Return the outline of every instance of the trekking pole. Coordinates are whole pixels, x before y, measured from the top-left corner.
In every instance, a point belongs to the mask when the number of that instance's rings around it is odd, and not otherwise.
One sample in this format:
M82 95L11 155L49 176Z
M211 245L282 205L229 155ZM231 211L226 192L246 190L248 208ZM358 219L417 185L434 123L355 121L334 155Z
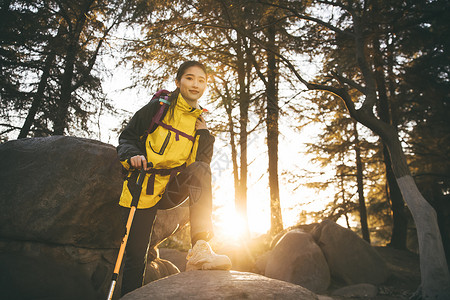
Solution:
M111 300L113 295L116 283L119 275L120 269L124 254L128 238L133 220L137 206L139 201L140 195L142 188L143 181L145 177L145 171L142 165L137 183L139 193L136 192L132 199L130 210L126 225L126 231L121 244L115 266L114 271L112 276L112 280L107 300ZM152 164L153 163L149 162L148 164L151 168Z

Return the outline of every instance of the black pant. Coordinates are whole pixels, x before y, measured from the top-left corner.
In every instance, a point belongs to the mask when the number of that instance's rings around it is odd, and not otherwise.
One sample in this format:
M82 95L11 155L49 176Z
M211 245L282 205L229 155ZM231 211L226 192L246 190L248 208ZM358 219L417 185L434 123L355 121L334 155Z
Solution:
M211 170L208 164L201 162L194 162L181 172L169 182L161 199L155 206L147 209L140 209L136 210L127 243L122 282L122 295L142 286L143 282L143 276L146 264L147 252L151 238L151 234L158 209L171 209L181 204L189 198L190 208L191 240L194 242L200 235L202 239L209 240L212 236L212 219L211 221L212 206ZM129 208L123 208L124 225L128 217Z

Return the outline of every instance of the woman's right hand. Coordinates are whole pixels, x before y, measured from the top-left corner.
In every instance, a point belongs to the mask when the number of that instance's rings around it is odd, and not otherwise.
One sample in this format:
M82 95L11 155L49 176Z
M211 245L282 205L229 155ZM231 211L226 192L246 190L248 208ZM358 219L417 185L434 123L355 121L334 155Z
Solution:
M147 170L147 163L146 158L142 155L137 155L130 158L130 160L131 166L136 169L141 169L143 166L144 170Z

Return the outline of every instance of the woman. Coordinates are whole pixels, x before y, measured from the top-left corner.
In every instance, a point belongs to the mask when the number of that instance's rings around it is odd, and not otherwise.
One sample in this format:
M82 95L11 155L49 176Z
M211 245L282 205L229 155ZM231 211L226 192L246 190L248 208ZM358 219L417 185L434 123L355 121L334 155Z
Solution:
M227 256L215 254L207 242L213 237L211 216L212 212L212 198L210 162L212 157L214 138L208 130L198 100L204 93L207 83L207 73L204 65L196 61L187 61L179 67L175 81L177 88L174 92L159 91L150 102L136 113L119 137L118 155L121 162L128 170L144 168L147 172L128 239L122 283L122 296L142 285L147 250L157 210L174 208L189 198L192 249L188 252L186 270L207 269L231 269L231 262ZM133 188L129 187L129 181L135 180L131 172L124 184L119 204L123 207L125 215L131 203ZM168 109L160 108L165 105L169 105Z

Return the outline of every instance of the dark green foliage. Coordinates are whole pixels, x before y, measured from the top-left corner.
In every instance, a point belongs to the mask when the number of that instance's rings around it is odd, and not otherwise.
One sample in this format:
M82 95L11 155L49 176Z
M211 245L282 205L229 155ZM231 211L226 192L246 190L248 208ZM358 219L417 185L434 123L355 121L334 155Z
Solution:
M397 43L399 50L406 55L414 58L401 68L402 79L399 85L397 98L400 124L407 137L410 155L410 164L417 185L426 198L433 206L437 213L448 262L450 258L450 118L450 29L448 22L450 15L450 4L446 1L432 1L432 3L421 3L416 6L421 22L414 23L407 27L408 35L400 36Z
M4 1L1 9L0 80L1 86L0 116L5 121L1 125L1 135L11 132L8 136L15 132L21 137L71 133L79 131L89 132L88 126L91 115L100 109L109 109L108 105L101 89L101 79L97 60L106 37L122 18L122 6L120 2L84 0L76 2L70 1ZM18 129L22 129L19 135Z

